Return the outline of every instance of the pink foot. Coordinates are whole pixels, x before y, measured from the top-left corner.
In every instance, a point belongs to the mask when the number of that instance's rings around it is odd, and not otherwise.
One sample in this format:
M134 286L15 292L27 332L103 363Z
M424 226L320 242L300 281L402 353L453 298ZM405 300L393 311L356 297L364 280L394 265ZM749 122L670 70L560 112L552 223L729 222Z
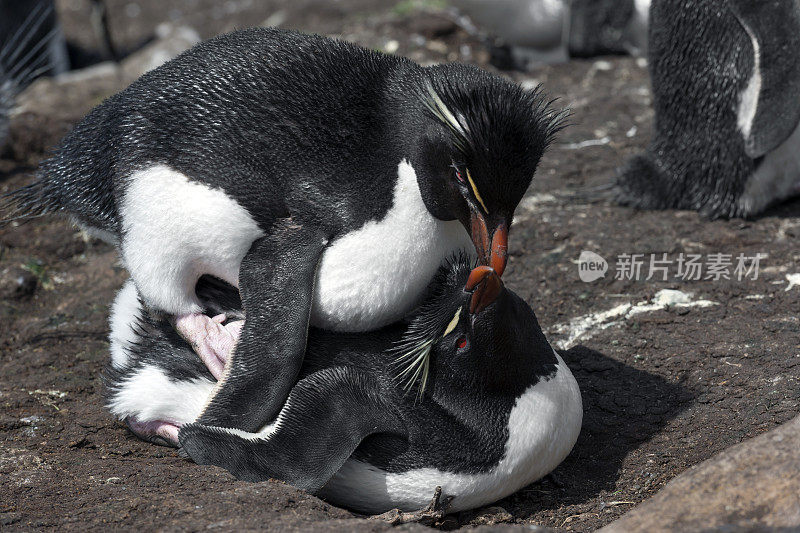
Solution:
M212 375L218 380L222 377L226 363L240 336L243 320L236 321L223 325L226 317L223 313L212 318L200 313L183 315L176 318L175 327L179 334L190 343L192 347L209 369Z
M178 447L179 443L178 438L179 426L172 423L158 420L145 422L140 422L134 417L127 417L125 421L129 428L135 435L144 440L155 444L174 447Z

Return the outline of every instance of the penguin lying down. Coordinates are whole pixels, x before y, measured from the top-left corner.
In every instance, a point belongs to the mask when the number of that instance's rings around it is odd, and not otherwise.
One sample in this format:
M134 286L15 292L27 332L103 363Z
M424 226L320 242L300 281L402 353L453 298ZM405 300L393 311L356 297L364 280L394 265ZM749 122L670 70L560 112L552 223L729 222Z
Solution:
M472 508L501 499L550 472L567 456L576 441L582 422L581 396L571 371L548 343L530 306L504 286L492 268L483 266L470 270L469 261L460 257L442 266L429 286L426 300L410 319L370 333L338 333L311 328L302 371L277 419L256 434L230 429L204 427L200 433L194 423L215 388L219 370L207 367L166 318L146 316L130 281L116 298L111 319L112 362L107 372L110 410L143 438L163 444L180 445L196 463L221 466L240 479L258 481L275 478L317 494L334 503L363 512L376 513L397 507L410 511L425 506L437 485L451 501L450 512ZM237 291L223 282L203 276L196 292L207 308L234 320L222 326L234 329L243 316Z

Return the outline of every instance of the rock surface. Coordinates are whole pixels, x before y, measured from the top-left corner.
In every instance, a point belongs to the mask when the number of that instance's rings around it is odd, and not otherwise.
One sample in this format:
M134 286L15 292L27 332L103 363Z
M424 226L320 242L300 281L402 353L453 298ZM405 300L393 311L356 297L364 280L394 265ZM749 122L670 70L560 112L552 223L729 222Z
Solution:
M673 479L657 494L621 518L600 530L605 533L617 533L639 531L662 532L712 530L727 531L748 531L783 528L794 531L800 530L800 431L800 416L780 427L728 449Z

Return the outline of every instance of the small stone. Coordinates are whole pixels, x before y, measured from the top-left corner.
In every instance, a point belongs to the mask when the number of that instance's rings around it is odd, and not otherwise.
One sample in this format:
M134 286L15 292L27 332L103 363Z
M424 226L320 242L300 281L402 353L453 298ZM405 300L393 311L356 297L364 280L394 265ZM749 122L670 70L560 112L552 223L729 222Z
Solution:
M393 54L397 52L399 48L400 44L397 40L390 40L385 43L385 44L383 48L383 51L389 54Z

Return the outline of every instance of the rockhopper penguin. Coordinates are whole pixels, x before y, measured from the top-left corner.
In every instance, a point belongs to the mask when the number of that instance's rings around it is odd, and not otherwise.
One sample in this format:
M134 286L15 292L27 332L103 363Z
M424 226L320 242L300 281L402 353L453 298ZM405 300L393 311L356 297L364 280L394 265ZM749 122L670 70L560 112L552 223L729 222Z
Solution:
M646 152L631 159L620 173L616 185L615 198L623 204L648 209L676 208L697 210L710 217L746 217L756 215L772 204L800 194L800 0L652 0L649 60L655 111L655 134Z
M423 68L404 58L381 54L345 42L283 30L259 28L230 33L204 42L146 75L93 110L65 139L53 157L43 164L37 181L13 195L17 209L27 213L65 212L86 229L115 243L146 306L176 316L177 328L207 360L216 357L212 324L194 290L197 279L207 273L238 287L247 316L238 344L214 395L199 420L205 424L255 431L278 414L302 364L309 324L333 330L364 331L394 322L414 308L442 260L455 250L473 246L480 261L501 275L507 262L507 240L513 212L530 183L541 156L563 119L540 94L473 67L451 64Z
M485 505L512 493L551 471L566 457L576 441L582 421L581 395L571 372L547 342L529 305L504 286L491 268L480 266L471 271L464 257L443 266L432 282L425 303L408 320L368 333L338 333L311 328L303 367L276 419L256 433L191 424L214 389L219 370L207 368L166 318L151 318L138 301L132 282L122 291L112 311L112 364L107 372L110 409L142 437L176 446L179 426L186 424L179 436L184 449L197 463L219 465L242 479L256 481L277 478L316 493L337 504L372 514L396 507L411 511L424 506L437 485L446 497L454 497L449 512ZM241 304L234 288L204 276L198 286L198 298L210 312L241 318Z

